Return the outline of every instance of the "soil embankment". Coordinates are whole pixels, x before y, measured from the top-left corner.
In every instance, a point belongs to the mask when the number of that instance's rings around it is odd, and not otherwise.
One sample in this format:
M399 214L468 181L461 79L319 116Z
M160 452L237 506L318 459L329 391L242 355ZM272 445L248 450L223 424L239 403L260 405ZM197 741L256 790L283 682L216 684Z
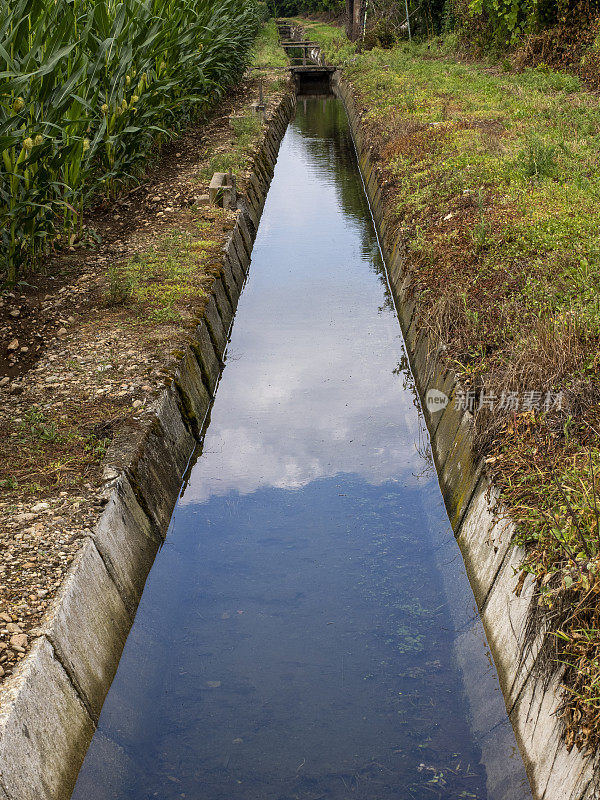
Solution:
M269 42L259 42L254 68L206 126L189 131L166 152L146 182L118 203L91 213L86 233L98 240L96 248L76 250L49 265L44 285L4 295L23 339L43 314L53 322L40 336L36 358L14 347L10 374L2 389L3 496L0 505L4 546L0 558L3 598L0 659L4 684L0 690L0 795L15 799L68 798L130 627L149 568L160 545L187 466L215 390L234 310L245 278L253 241L281 141L295 98L284 71L274 63ZM236 211L210 206L205 195L213 172L231 168L236 173L239 202ZM265 118L251 107L259 98L259 80L265 100Z
M451 520L463 551L536 797L557 796L562 787L573 797L593 796L593 760L581 757L594 751L598 731L596 679L598 564L598 449L597 434L598 388L596 378L597 341L595 287L598 281L596 188L597 180L590 143L598 136L598 102L573 76L543 67L514 74L483 63L464 63L445 40L360 52L333 26L303 21L304 37L320 42L327 62L341 65L341 88L356 136L363 173L384 246L391 281L420 393L432 405L426 410L439 475Z

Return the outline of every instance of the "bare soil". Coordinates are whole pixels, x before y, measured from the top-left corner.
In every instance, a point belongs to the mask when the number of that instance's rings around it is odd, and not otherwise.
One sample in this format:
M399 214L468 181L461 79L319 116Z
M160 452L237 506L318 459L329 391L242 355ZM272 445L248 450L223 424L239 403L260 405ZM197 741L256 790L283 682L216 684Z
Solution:
M91 531L107 499L103 487L103 462L108 449L120 437L128 437L146 425L145 407L159 393L195 318L201 314L220 264L220 250L235 219L234 213L205 204L209 163L216 153L226 153L236 146L228 116L246 113L258 96L258 79L248 73L213 113L207 123L193 127L161 151L144 180L114 201L102 200L86 216L83 240L66 252L54 253L28 281L0 295L0 618L0 678L9 676L26 654L83 538ZM115 300L111 283L134 258L138 260L144 294ZM261 73L268 107L274 107L287 88L281 85L281 72ZM173 290L172 265L177 262L179 245L186 260L185 274ZM248 172L237 175L241 192ZM251 163L252 150L248 150L246 168Z

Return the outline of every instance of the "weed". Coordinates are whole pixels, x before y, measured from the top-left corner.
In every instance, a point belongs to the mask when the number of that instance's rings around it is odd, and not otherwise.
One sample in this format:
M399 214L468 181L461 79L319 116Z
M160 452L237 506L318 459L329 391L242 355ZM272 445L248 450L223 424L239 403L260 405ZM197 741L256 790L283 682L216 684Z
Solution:
M283 91L287 88L289 81L283 78L279 78L270 82L269 87L269 91L278 93Z
M24 420L20 427L23 433L32 439L42 442L54 442L58 440L60 435L54 422L48 422L43 412L39 409L35 407L28 410L24 416Z
M243 168L247 160L262 132L262 122L256 114L245 114L247 115L230 118L230 125L233 135L233 141L228 151L212 155L207 166L200 171L199 178L204 181L209 180L215 172L230 172L237 173Z
M232 129L237 139L257 137L262 132L262 124L258 116L249 113L248 115L232 118L231 123Z
M94 435L90 435L85 440L84 448L86 452L90 453L94 459L101 461L106 456L110 443L110 438L98 438Z
M481 189L480 189L476 197L476 202L479 215L479 219L472 229L471 233L473 241L477 250L483 250L487 246L489 237L491 233L491 228L486 218L484 200L484 195Z
M81 373L85 369L83 365L76 359L69 359L66 363L67 368L72 371Z
M198 282L198 275L214 252L215 242L211 240L197 239L196 235L205 233L204 226L185 231L173 230L162 235L153 248L136 254L124 262L114 267L114 302L126 302L136 316L167 324L183 324L182 312L188 312L190 301L199 302L207 295ZM109 297L111 292L112 273L109 269ZM112 362L105 368L116 366Z
M240 160L249 153L261 134L263 127L260 118L254 114L249 114L232 118L230 123L236 140L234 145L237 158Z
M556 174L557 168L555 156L557 150L553 145L547 144L533 135L520 155L520 159L523 173L526 177L541 180L545 178L553 178Z
M279 43L279 37L275 21L271 19L263 25L256 40L252 51L251 62L254 69L262 70L285 69L288 65L288 61Z
M127 302L132 296L134 289L134 284L132 276L124 272L120 266L114 265L108 269L108 281L107 300L110 305L121 305Z
M356 54L343 68L361 114L365 146L372 146L385 190L388 231L402 231L406 247L406 274L412 277L411 293L418 298L418 324L428 331L433 343L444 345L446 357L467 387L485 386L486 393L500 397L503 392L561 392L565 403L541 413L476 410L476 455L490 455L488 463L526 551L525 568L534 574L546 615L542 623L560 645L567 668L564 709L567 743L594 749L600 740L600 602L598 522L600 459L597 443L600 427L600 254L598 250L598 198L600 190L596 156L600 145L600 104L595 96L582 91L579 79L542 65L539 69L490 71L489 64L461 63L448 56L454 43L424 41ZM321 43L329 60L336 58L338 30L320 23L311 23L310 36ZM575 615L560 616L569 605ZM482 187L477 195L468 189Z

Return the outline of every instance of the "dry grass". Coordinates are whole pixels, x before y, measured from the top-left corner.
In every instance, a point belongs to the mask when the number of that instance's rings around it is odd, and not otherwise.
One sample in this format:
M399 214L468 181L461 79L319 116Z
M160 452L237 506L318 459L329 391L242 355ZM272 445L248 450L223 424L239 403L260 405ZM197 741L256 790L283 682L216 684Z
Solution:
M578 78L543 65L517 74L472 61L467 63L441 39L351 55L333 32L313 24L310 37L321 42L330 61L340 54L362 116L366 141L383 174L389 229L401 231L414 295L419 298L419 322L435 345L442 344L462 386L475 394L476 447L501 490L502 499L514 519L527 556L522 570L535 574L538 598L531 629L547 631L539 667L564 670L565 700L563 711L567 744L593 748L600 742L600 678L597 570L599 546L597 528L600 464L600 379L600 266L597 152L600 142L600 106L598 98L584 91ZM519 408L478 406L478 398L500 397L513 392L519 393ZM525 408L526 396L536 399ZM549 392L554 401L543 404Z

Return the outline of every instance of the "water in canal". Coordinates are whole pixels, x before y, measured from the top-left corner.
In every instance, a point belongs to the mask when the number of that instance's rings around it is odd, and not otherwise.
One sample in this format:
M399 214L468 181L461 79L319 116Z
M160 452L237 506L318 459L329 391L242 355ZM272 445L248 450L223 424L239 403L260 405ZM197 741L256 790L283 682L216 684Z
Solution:
M151 571L135 622L74 793L75 800L343 800L522 800L529 792L461 560L443 506L374 228L358 171L344 109L339 100L302 99L285 136L254 249L249 280L242 295L209 428L174 513L167 539Z

